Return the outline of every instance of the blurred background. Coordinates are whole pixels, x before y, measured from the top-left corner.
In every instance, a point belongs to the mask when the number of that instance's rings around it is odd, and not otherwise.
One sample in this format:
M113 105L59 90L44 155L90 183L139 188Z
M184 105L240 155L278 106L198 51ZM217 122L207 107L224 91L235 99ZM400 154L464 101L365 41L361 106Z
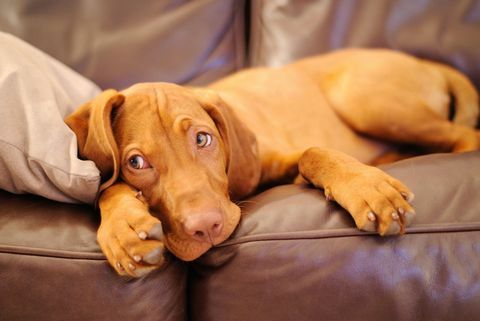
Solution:
M277 66L298 58L346 47L387 47L450 64L465 72L480 87L480 0L474 0L136 0L71 0L67 1L45 0L1 0L0 5L0 31L11 33L25 40L66 64L104 88L122 89L136 82L155 81L166 81L186 84L203 85L243 67L263 65Z

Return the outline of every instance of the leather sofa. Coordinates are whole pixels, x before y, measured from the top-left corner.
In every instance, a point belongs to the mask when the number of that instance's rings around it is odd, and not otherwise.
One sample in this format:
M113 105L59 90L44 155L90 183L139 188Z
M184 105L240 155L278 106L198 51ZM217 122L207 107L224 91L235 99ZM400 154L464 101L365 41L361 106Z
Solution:
M415 193L416 220L404 236L384 238L357 230L348 214L334 203L326 201L321 191L298 185L278 186L259 193L243 203L244 218L232 237L193 262L186 263L169 256L164 267L141 279L119 278L108 265L96 242L99 215L91 205L61 203L33 195L17 195L0 190L0 320L233 320L479 320L480 313L480 151L456 155L440 154L418 157L384 166L385 170L404 181ZM388 47L452 64L469 75L478 88L480 71L480 7L476 1L439 2L434 0L418 2L403 0L376 1L210 0L185 1L149 0L134 2L109 0L100 2L75 0L66 2L36 1L0 2L0 29L22 38L58 59L104 88L121 88L140 81L170 81L187 84L203 84L246 66L278 65L303 56L348 46Z

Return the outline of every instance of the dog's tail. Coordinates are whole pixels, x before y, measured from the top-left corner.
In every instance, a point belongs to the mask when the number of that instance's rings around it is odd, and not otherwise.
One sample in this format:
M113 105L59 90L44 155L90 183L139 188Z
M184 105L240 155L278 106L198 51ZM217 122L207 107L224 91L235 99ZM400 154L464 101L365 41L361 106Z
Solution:
M435 64L439 71L443 74L447 81L449 91L454 100L454 105L455 107L452 121L457 124L463 125L471 127L476 127L479 117L480 110L478 93L475 87L469 79L462 73L449 66L435 63Z

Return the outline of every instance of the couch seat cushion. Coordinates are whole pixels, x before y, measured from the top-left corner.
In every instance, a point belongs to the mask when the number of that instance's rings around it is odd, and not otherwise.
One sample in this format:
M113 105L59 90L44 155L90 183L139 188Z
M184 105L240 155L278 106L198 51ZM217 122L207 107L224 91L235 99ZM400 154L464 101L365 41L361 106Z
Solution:
M190 275L190 314L194 320L377 320L475 320L480 314L480 203L480 152L457 155L429 155L399 162L386 167L387 171L407 184L415 194L416 219L405 235L397 237L383 237L357 230L350 216L333 202L326 202L322 192L303 186L288 185L272 188L243 204L246 214L232 238L204 255L193 264Z
M0 190L0 283L2 287L0 294L0 319L13 321L38 320L162 320L180 321L186 319L186 266L174 258L168 258L166 266L141 279L131 279L118 276L107 262L96 242L96 230L98 226L98 218L92 207L84 205L63 204L32 195L16 195Z

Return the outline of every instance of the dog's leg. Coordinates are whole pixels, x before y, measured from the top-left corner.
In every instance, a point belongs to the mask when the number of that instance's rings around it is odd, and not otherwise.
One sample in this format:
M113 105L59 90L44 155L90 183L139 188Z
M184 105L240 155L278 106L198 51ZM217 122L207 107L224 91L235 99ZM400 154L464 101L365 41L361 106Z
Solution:
M405 159L414 157L419 155L421 154L404 154L397 152L388 152L384 154L383 154L369 162L369 164L374 166L378 166L395 162Z
M351 157L338 151L318 148L311 148L304 152L299 161L299 171L302 176L316 187L324 189L327 199L335 200L352 215L358 228L368 231L377 231L382 235L403 233L405 228L413 219L415 213L409 202L413 201L413 194L404 184L377 168L363 164Z
M98 230L97 239L109 262L120 275L127 275L139 277L144 275L163 264L165 251L162 239L163 235L160 221L149 213L147 205L141 199L140 195L129 186L120 182L106 189L102 194L99 200L99 206L101 214L101 224Z
M284 153L271 151L265 153L262 158L261 167L262 165L262 170L260 184L275 185L292 182L298 174L298 164L299 160L303 153L303 152Z
M480 134L472 128L453 123L443 118L417 100L403 97L402 100L388 99L384 101L374 98L362 105L355 105L364 101L360 98L355 102L348 101L343 105L334 108L348 124L357 131L364 134L397 143L405 143L430 148L436 151L449 152L462 152L480 149Z
M381 155L369 162L369 165L378 166L391 163L410 158L418 156L425 154L425 149L413 146L404 146L406 147L401 147L396 150L389 151Z

